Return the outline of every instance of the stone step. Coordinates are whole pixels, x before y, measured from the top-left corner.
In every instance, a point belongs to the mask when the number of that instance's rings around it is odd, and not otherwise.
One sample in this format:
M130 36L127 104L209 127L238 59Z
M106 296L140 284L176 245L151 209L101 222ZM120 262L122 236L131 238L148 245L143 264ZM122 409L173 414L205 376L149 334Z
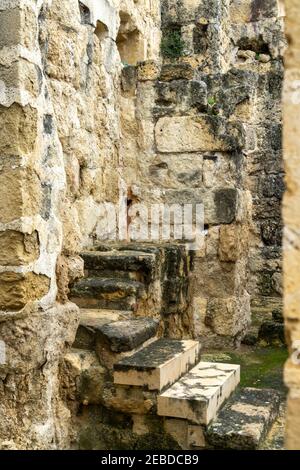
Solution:
M98 329L96 341L105 342L112 352L118 353L131 351L135 349L152 338L156 336L159 324L159 321L151 318L141 318L119 321L104 325Z
M266 389L244 388L239 391L224 407L220 412L216 420L208 429L206 433L206 440L210 446L219 449L254 450L258 448L260 444L267 434L272 424L279 412L281 397L278 391L270 389Z
M171 385L194 366L198 362L200 353L200 345L197 341L185 340L160 339L131 356L123 359L114 365L114 380L115 384L145 387L149 390L156 390L160 391L166 387Z
M115 272L119 278L129 278L145 282L150 282L154 275L156 263L156 257L154 254L141 251L126 250L122 251L113 250L111 251L87 251L80 254L84 261L84 266L88 277L94 276L103 277L111 276Z
M127 279L109 278L83 278L74 284L71 288L71 300L81 308L89 308L127 310L135 310L137 307L137 302L142 299L146 299L146 291L143 283Z
M236 388L240 380L240 366L229 364L205 362L201 362L191 370L177 382L158 397L158 415L168 417L185 419L192 423L207 425L215 418L218 411L224 402Z
M127 320L132 318L132 312L130 311L111 310L99 309L80 309L80 321L79 326L77 330L76 337L73 347L75 348L87 350L94 350L95 346L96 332L102 327L113 322L118 322L123 320Z

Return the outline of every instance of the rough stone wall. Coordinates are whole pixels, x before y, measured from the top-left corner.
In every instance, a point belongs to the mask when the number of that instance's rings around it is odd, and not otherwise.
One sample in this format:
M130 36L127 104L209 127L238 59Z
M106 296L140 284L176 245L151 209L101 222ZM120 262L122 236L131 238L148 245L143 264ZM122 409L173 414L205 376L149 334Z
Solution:
M278 2L236 1L181 1L165 0L161 2L162 22L162 62L141 64L137 69L127 67L123 73L122 115L125 139L120 145L126 168L126 181L131 190L133 201L148 205L162 203L174 204L191 203L203 203L205 214L205 246L195 254L194 273L191 279L190 297L193 301L189 317L195 325L195 334L207 342L211 339L214 345L238 344L248 328L250 320L250 295L259 313L270 310L280 301L281 287L281 261L280 246L281 218L280 213L283 178L281 150L281 120L280 103L282 76L282 55L284 46L282 10Z
M293 450L300 450L300 374L299 355L300 335L299 288L299 276L300 254L299 246L300 230L299 208L300 204L300 192L299 188L300 174L299 156L300 134L299 114L300 110L299 90L300 80L300 3L296 0L286 0L286 32L289 45L285 60L284 117L284 154L287 189L285 193L283 206L284 228L284 300L286 335L291 354L285 368L285 382L289 388L287 422L286 443L287 448Z
M77 307L69 303L57 304L56 263L62 247L63 233L60 217L61 203L64 197L66 175L64 170L62 148L53 125L54 113L42 67L42 60L38 40L38 19L40 2L26 1L1 1L0 6L0 189L0 337L2 342L0 393L1 397L0 414L1 425L0 436L1 448L29 448L33 449L63 447L67 445L69 412L59 397L58 366L67 344L72 343L77 325Z
M5 364L0 365L1 423L0 439L2 448L68 448L70 413L58 396L58 367L67 346L72 343L78 322L78 309L68 302L68 283L82 275L82 264L76 253L98 243L103 234L104 204L118 203L121 180L125 184L129 203L205 203L205 246L195 254L194 273L190 280L190 299L195 299L184 319L185 331L218 344L238 344L246 331L250 320L250 293L256 296L259 275L273 286L279 285L280 262L277 248L280 230L279 205L281 189L279 96L281 79L282 29L281 13L277 1L225 0L221 1L129 0L0 0L0 340L5 341L6 355ZM183 330L176 308L166 322L167 332L179 336ZM160 58L160 13L162 13L162 58ZM262 295L274 295L268 289Z
M78 308L67 301L69 281L82 275L82 262L75 254L84 246L91 246L97 232L97 224L101 218L100 202L116 200L118 188L117 173L119 168L118 143L120 137L118 99L121 62L119 51L126 61L151 58L157 49L159 30L155 26L159 19L156 2L141 2L138 6L131 1L117 2L113 5L104 0L99 11L97 2L14 0L0 0L0 261L0 334L1 346L0 405L1 421L0 440L2 448L21 449L60 448L69 447L69 427L70 413L59 397L58 368L67 347L73 343L78 323ZM133 58L127 55L126 43L133 35L138 37L138 50ZM83 3L89 3L89 11Z

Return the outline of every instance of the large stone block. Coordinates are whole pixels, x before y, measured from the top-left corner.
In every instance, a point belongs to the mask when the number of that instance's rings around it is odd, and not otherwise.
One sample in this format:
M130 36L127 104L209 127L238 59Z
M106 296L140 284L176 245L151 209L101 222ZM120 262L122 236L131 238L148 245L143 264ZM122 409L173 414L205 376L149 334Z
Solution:
M0 11L0 48L7 47L19 44L21 41L21 34L22 30L21 25L21 16L20 11L17 7L13 9L9 9Z
M206 433L207 440L210 445L218 449L253 450L258 448L262 440L266 435L279 412L280 396L276 390L266 389L244 388L226 404L219 414L216 420L211 426Z
M0 106L0 154L17 155L27 154L33 151L35 145L37 133L37 110L28 105L23 107L16 103L14 103L8 108Z
M240 380L240 366L231 364L201 362L171 387L158 397L158 415L184 419L196 424L201 424L208 425L215 417L220 407L236 388Z
M35 274L36 273L31 272L24 274L12 272L5 272L0 274L0 310L6 310L13 311L22 309L28 302L40 299L48 293L50 286L50 280L47 276Z
M218 298L209 300L207 310L205 321L206 325L211 327L214 333L225 336L238 337L244 335L250 323L251 314L250 311L250 297L248 293L245 293L244 296L223 298L223 299Z
M77 349L73 349L65 355L63 367L63 379L67 385L67 389L68 399L73 400L77 400L84 405L101 404L103 401L103 393L105 382L106 371L100 364L95 353L94 352Z
M244 139L244 134L242 128L233 124L227 124L223 119L209 116L194 117L186 116L181 116L177 117L162 117L157 123L155 129L155 136L158 151L164 153L174 152L175 153L184 152L213 151L230 151L243 145Z
M191 340L183 341L160 339L130 357L120 360L114 367L114 383L122 385L130 385L144 387L150 390L161 390L165 387L172 384L184 374L198 361L199 355L199 343Z
M0 265L9 266L7 265L14 266L25 264L33 261L37 259L39 255L39 243L38 234L36 231L31 234L25 234L17 231L9 230L4 232L0 232Z
M17 219L23 216L30 216L38 213L41 206L41 186L37 174L28 169L24 169L19 167L20 168L9 169L6 171L0 172L0 215L2 223L7 223Z
M245 256L247 252L248 245L249 239L249 230L247 225L242 225L230 224L228 225L221 225L220 230L219 259L226 262L234 262L238 260L241 256Z

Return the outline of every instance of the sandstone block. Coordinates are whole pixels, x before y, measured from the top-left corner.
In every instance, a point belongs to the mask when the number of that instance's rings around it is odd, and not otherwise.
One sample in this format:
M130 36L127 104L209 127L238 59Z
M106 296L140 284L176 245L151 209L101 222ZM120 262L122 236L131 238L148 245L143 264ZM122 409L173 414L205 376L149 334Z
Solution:
M39 257L39 244L38 233L34 232L31 234L26 234L11 230L4 232L0 232L0 265L9 266L16 266L29 263L35 260Z
M154 61L145 61L147 62L142 62L138 64L137 71L137 77L139 81L155 80L159 77L160 69L160 64Z
M199 117L181 116L176 117L164 117L159 119L155 128L155 135L158 151L164 153L170 153L208 151L212 152L217 151L229 151L241 146L244 141L244 130L240 127L230 123L225 126L225 121L218 117L204 116Z
M0 150L1 154L19 155L31 153L34 149L37 133L37 110L28 105L23 107L16 103L14 103L8 108L0 106Z
M43 275L39 275L32 272L25 274L10 272L5 272L0 274L0 310L21 310L28 302L40 299L48 293L50 286L50 279Z
M40 182L36 174L32 171L28 169L18 168L13 168L6 171L0 172L0 210L1 222L4 223L10 222L23 216L31 216L38 213L41 205L41 187Z

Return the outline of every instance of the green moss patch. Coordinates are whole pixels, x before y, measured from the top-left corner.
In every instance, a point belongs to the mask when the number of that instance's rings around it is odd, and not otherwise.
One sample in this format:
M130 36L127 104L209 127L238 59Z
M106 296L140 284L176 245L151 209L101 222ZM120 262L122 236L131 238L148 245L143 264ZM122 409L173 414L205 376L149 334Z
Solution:
M284 364L288 357L288 353L285 347L251 348L243 347L239 350L235 351L226 351L222 353L218 352L208 351L202 355L202 361L223 362L240 364L241 368L241 386L244 387L267 388L273 388L285 393L286 389L283 382L283 370Z

